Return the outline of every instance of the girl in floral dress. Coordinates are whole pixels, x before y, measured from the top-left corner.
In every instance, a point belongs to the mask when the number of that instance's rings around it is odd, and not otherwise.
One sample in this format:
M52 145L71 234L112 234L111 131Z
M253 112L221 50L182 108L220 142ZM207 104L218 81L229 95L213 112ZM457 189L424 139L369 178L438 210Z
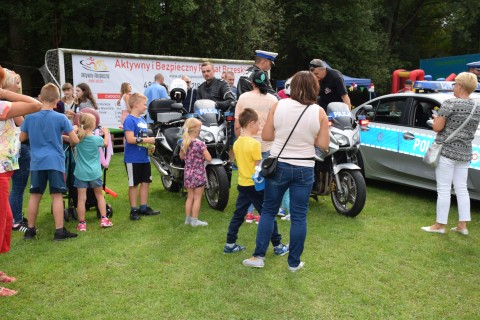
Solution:
M204 163L204 161L211 161L212 158L206 147L205 143L198 139L201 127L201 121L194 118L190 118L185 121L184 127L183 140L180 153L180 158L185 161L184 172L184 186L187 190L187 198L185 206L186 215L185 224L190 225L193 227L202 226L206 226L209 224L204 221L198 220L202 197L206 181L206 173Z

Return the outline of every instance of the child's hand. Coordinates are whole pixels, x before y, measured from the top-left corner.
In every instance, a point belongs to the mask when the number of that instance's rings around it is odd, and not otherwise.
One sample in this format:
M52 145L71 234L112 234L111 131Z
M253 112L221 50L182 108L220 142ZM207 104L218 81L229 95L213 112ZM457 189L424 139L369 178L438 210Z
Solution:
M109 129L104 127L101 128L101 129L103 133L104 136L109 134Z

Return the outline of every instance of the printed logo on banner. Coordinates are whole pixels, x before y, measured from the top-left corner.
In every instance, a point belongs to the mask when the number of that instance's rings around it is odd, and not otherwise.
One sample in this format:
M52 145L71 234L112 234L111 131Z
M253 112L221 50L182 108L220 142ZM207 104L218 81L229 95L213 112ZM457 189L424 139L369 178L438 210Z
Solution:
M89 71L100 72L109 72L108 68L103 59L98 60L93 57L89 57L87 59L81 60L80 59L80 64L81 64L83 68Z

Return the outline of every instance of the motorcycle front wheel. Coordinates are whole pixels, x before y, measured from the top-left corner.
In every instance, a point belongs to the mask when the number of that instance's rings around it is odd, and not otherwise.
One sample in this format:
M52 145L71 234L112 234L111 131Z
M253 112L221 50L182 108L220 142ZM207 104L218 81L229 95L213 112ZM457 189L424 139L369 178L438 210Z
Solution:
M209 166L206 171L208 183L205 189L205 193L206 199L210 207L216 210L223 211L228 204L229 196L229 182L227 174L224 167L220 166Z
M340 185L335 185L334 190L332 190L331 195L332 202L337 212L348 217L355 217L361 212L365 204L366 198L366 186L364 178L359 170L343 170L338 173Z

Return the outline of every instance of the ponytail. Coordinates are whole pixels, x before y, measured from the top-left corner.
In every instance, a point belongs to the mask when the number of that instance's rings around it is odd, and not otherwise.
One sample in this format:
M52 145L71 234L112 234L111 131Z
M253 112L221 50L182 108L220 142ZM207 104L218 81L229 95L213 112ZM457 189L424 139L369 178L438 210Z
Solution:
M195 118L188 118L185 122L183 127L184 131L182 135L183 140L182 149L183 152L186 153L192 141L192 139L190 135L192 129L198 126L201 126L201 121Z
M80 141L82 141L85 137L87 133L86 130L92 130L92 132L95 128L96 122L96 117L89 113L80 113L80 115L78 119L78 125L79 129L78 130L77 135Z
M86 135L86 133L84 129L84 125L83 124L79 126L78 130L77 135L80 141L82 141Z

